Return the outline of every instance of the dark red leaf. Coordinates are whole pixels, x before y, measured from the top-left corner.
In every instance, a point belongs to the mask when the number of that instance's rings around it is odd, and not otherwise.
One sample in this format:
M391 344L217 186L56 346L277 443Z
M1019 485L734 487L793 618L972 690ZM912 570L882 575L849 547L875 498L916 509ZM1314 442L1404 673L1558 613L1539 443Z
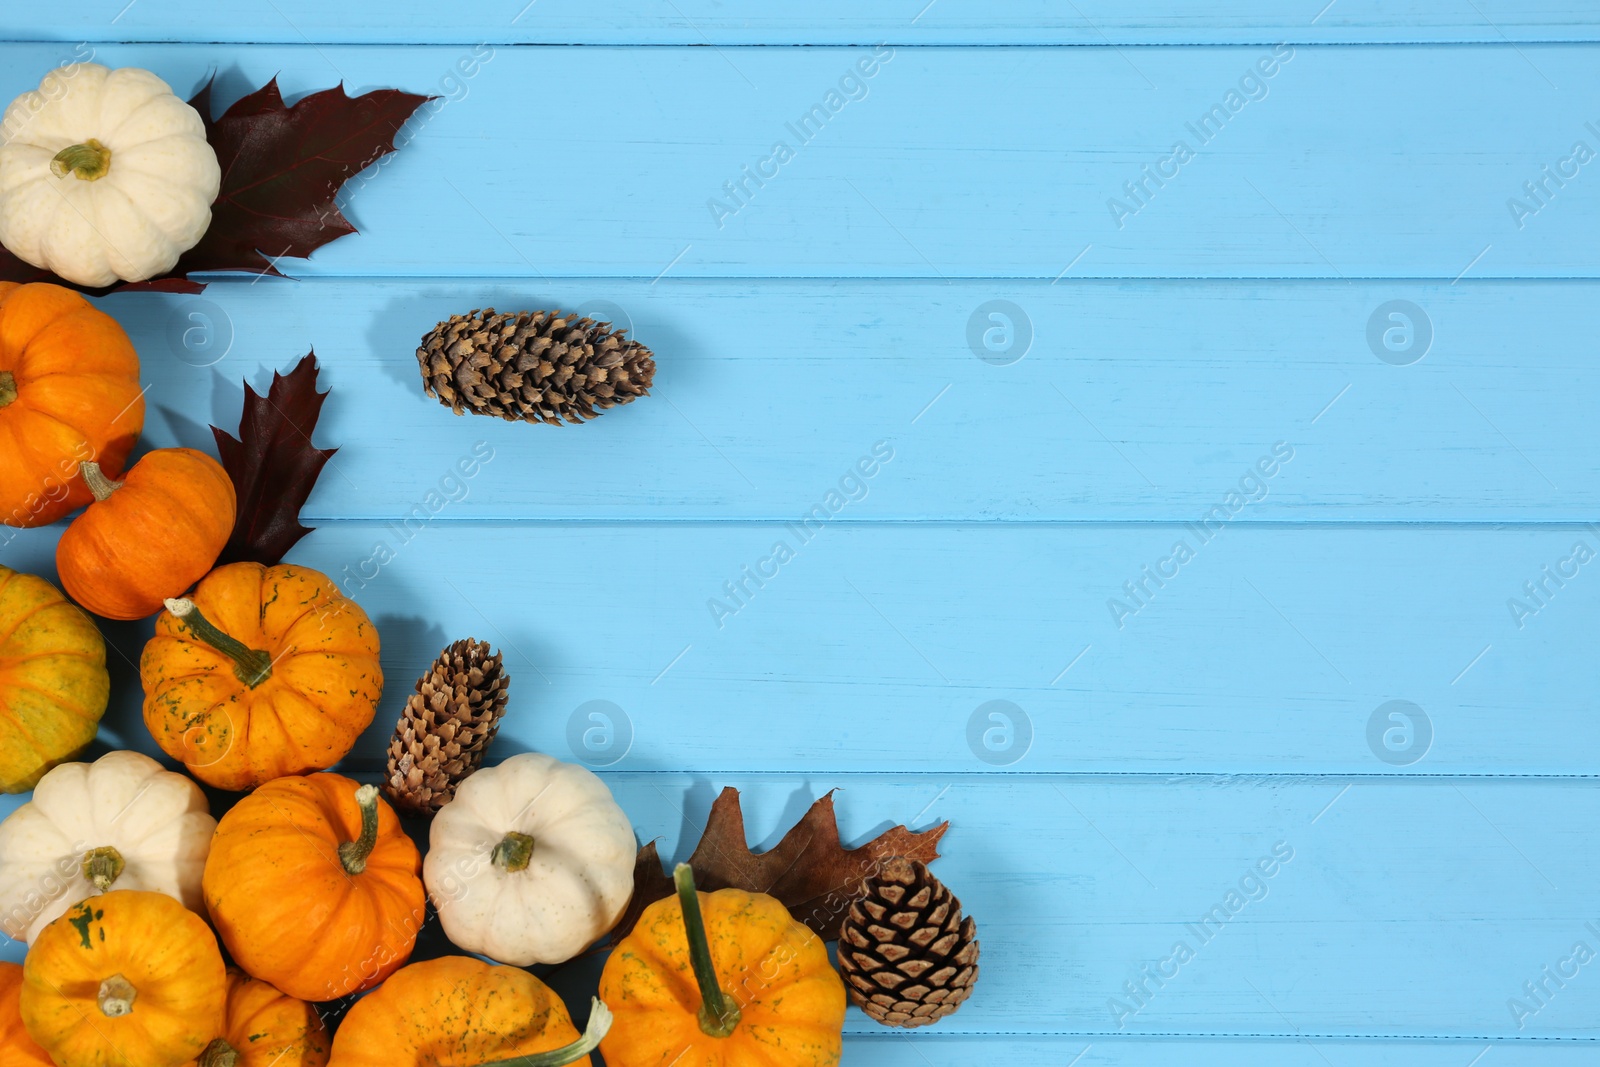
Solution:
M234 485L238 502L237 520L230 539L217 562L222 564L248 560L274 566L311 529L300 524L299 514L324 466L338 449L317 449L311 439L327 393L317 393L317 367L314 351L303 358L287 376L275 372L266 397L259 396L247 382L238 439L215 426L211 427L222 463Z
M201 292L205 284L185 277L193 271L233 271L282 276L275 263L285 257L304 258L329 241L357 231L334 202L345 181L396 149L392 139L428 97L390 89L376 90L351 99L340 86L309 95L286 107L275 80L236 102L219 118L212 119L211 79L189 101L200 113L222 170L221 190L212 210L212 223L198 245L184 254L172 272L146 281L93 289L77 285L24 263L0 248L0 281L49 281L96 295L117 291Z
M930 863L939 856L938 844L949 825L947 821L922 832L912 832L902 825L893 827L856 849L845 849L840 841L832 792L820 798L774 848L757 856L748 848L739 791L728 786L714 802L705 832L690 859L698 889L708 892L730 887L772 895L786 906L794 917L827 940L837 940L846 909L867 876L889 858L902 856ZM613 945L631 930L647 905L674 893L672 878L665 876L653 842L642 848L636 860L634 896L610 938Z

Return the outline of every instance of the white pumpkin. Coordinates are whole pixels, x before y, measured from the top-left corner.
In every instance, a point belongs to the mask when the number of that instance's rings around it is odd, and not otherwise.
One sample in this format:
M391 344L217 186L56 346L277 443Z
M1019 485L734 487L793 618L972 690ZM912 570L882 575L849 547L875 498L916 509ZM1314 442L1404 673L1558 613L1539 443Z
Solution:
M186 776L168 771L150 757L132 751L114 751L91 763L64 763L44 774L31 799L0 823L0 930L15 940L31 942L41 929L84 898L114 889L164 892L202 915L201 879L216 824L201 789Z
M568 961L616 925L631 896L637 847L630 822L602 780L585 768L536 753L525 753L477 771L460 784L453 799L435 815L422 874L448 939L461 948L515 966Z
M35 90L19 96L0 119L0 244L22 260L84 286L107 286L119 280L140 281L170 270L182 254L200 241L211 221L211 206L220 188L220 169L199 114L156 75L138 68L109 69L98 64L80 63L53 69Z

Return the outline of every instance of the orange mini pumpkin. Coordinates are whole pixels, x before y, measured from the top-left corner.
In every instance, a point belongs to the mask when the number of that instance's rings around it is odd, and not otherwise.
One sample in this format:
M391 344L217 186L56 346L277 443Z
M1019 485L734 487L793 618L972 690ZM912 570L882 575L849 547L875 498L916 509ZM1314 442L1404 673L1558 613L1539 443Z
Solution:
M42 930L26 954L20 1008L27 1031L60 1067L178 1067L197 1056L223 1024L225 967L214 935L201 918L168 895L153 892L118 890L80 902Z
M3 1061L6 1067L57 1067L46 1052L36 1044L26 1030L20 1012L20 995L23 979L22 965L0 961L0 1051L4 1052Z
M56 550L57 570L66 591L87 610L108 619L129 620L144 618L158 611L166 598L178 596L209 571L228 540L235 522L236 494L229 476L217 461L199 451L183 448L153 450L137 462L119 483L105 477L96 463L86 462L79 469L96 500L64 530Z
M156 633L144 649L139 667L145 694L143 719L158 745L204 783L230 790L246 790L277 777L325 769L346 755L374 715L383 686L378 632L359 606L342 595L329 577L309 568L241 562L217 568L184 600L174 600L156 622Z
M227 997L224 1028L189 1067L325 1067L330 1057L330 1039L322 1020L313 1005L286 995L268 983L255 979L235 968L229 968L227 975Z
M53 284L0 282L0 457L0 523L24 528L49 524L89 502L92 492L78 475L79 463L95 460L106 472L120 472L143 427L145 409L138 356L122 327L76 292Z
M326 1001L373 987L404 964L412 951L425 912L420 853L375 788L335 774L274 778L238 802L219 823L202 879L203 894L216 929L235 961L249 973L302 1000Z
M354 1005L338 1029L333 1048L332 1067L460 1067L512 1063L520 1067L560 1067L567 1064L591 1065L589 1056L611 1022L610 1012L596 1000L587 1033L580 1038L561 1000L540 980L522 969L488 964L472 957L452 956L412 964L399 970L377 990Z
M610 1067L834 1067L841 1058L846 992L821 938L795 919L775 897L732 889L697 894L691 869L681 863L675 871L676 894L646 906L634 930L615 947L603 970L599 995L615 1013L615 1023L600 1049Z

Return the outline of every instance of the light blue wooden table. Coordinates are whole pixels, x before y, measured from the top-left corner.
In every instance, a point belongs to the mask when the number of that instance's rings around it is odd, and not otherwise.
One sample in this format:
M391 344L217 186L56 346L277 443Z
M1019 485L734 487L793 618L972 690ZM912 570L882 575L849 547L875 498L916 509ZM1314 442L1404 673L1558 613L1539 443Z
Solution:
M1595 643L1600 563L1600 162L1575 162L1575 144L1600 153L1600 16L1577 0L927 2L763 4L686 0L458 0L451 4L80 0L0 14L0 100L72 55L152 68L185 93L215 69L226 100L277 74L290 97L336 83L434 93L399 155L353 184L347 211L363 232L284 268L300 282L220 280L200 298L126 294L102 302L135 337L150 390L146 445L211 446L206 424L235 425L242 391L315 346L332 392L318 442L341 446L307 510L317 530L291 557L338 576L379 623L390 690L356 757L374 766L412 680L447 641L472 634L502 647L515 681L499 753L535 749L596 765L664 856L687 855L719 787L743 789L751 834L769 846L816 795L836 786L846 836L951 820L940 872L980 924L983 975L972 1002L940 1026L906 1036L851 1013L846 1063L903 1067L969 1064L1574 1067L1600 1062L1600 958L1600 921ZM583 309L627 322L660 360L655 395L583 427L555 429L452 416L421 393L413 349L437 319L480 306ZM137 715L136 659L147 625L110 625L117 697L103 740L152 751ZM55 529L8 536L0 561L50 575ZM413 537L393 525L435 486L455 498ZM727 594L783 540L795 551L775 575ZM789 526L837 491L842 502L802 545ZM447 482L457 459L479 447L494 456L468 484ZM790 127L820 103L828 115L802 138Z

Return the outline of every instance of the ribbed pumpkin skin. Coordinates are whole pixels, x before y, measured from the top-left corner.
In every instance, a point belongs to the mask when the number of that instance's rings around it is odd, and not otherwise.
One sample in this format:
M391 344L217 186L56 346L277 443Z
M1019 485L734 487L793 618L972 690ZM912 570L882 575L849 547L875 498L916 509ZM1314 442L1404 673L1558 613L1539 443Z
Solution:
M28 1031L61 1067L178 1067L197 1056L223 1024L226 970L214 936L202 919L165 894L134 891L115 891L77 904L38 935L25 958L21 1010ZM104 981L119 974L138 991L130 1012L113 1018L102 1011L97 996Z
M334 1043L332 1067L468 1067L566 1046L580 1037L560 999L536 977L521 969L488 964L470 957L454 956L413 964L399 970L375 992L357 1002L340 1025ZM578 1067L590 1067L590 1056L573 1061Z
M107 705L111 681L105 665L105 644L94 623L47 581L0 566L0 792L13 793L30 790L50 767L73 757L94 738Z
M420 854L387 804L378 800L378 840L361 874L348 875L337 857L340 844L358 839L362 820L355 796L359 784L339 775L323 773L305 777L277 777L240 800L220 821L202 880L204 897L218 933L239 967L302 1000L326 1001L373 987L403 965L410 955L425 912Z
M166 598L180 596L209 571L228 540L235 522L236 496L232 482L219 462L201 452L183 447L153 450L138 461L123 477L123 485L105 499L93 503L61 534L56 553L57 569L65 590L87 610L108 619L131 620L144 618L160 610Z
M80 462L96 460L110 477L119 474L143 427L145 406L139 382L139 360L130 340L118 323L71 289L49 284L0 282L0 370L14 377L16 398L0 410L0 524L29 527L50 524L88 503L93 497L77 472Z
M701 998L692 967L680 902L675 895L647 906L634 930L613 951L604 968L598 995L614 1011L615 1023L600 1048L608 1067L831 1067L840 1062L846 993L820 937L793 919L781 903L767 895L728 889L698 894L719 986L741 1009L741 1020L733 1033L723 1039L704 1034L697 1021Z
M158 745L202 781L222 789L245 790L277 777L325 769L346 755L374 715L383 684L377 630L359 606L341 595L331 578L307 567L237 563L216 568L189 596L212 624L251 648L266 651L273 660L272 676L252 690L238 678L231 659L196 637L179 619L163 611L141 657L140 671L145 694L143 719Z
M255 979L235 968L228 968L227 980L226 1022L220 1036L239 1054L234 1067L325 1067L330 1058L330 1038L320 1016L312 1005L286 995L268 983ZM198 1061L193 1061L187 1067L198 1067Z
M0 1062L7 1067L56 1067L48 1054L33 1041L26 1031L20 1013L20 995L23 979L22 965L0 961Z

